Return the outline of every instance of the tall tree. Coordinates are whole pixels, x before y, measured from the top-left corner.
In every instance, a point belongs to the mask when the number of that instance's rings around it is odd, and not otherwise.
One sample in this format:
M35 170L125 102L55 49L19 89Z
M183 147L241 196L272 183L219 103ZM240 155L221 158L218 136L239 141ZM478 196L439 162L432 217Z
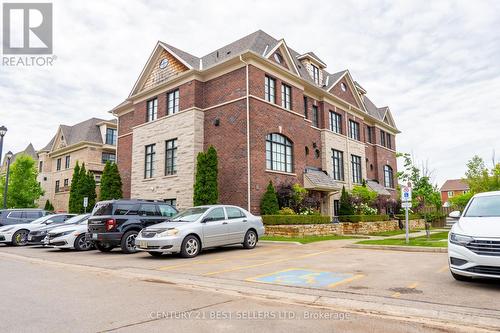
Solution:
M218 201L218 160L217 153L214 147L210 146L207 152L200 152L197 157L197 165L194 188L193 202L195 206L202 205L216 204Z
M338 215L342 216L343 215L353 215L354 213L354 208L351 202L351 200L350 196L345 188L345 186L343 186L340 199Z
M44 193L37 179L38 173L35 163L32 157L23 154L18 156L10 167L9 180L9 184L7 196L7 206L10 208L31 208L36 206L36 202ZM5 176L3 176L0 183L2 202L3 200L3 191L5 184Z
M261 200L260 209L260 213L263 215L274 215L278 213L279 209L278 198L274 187L271 181L270 181L264 194Z
M117 164L108 161L105 166L103 172L101 179L100 189L100 193L99 200L105 200L118 199L122 198L122 183Z
M80 192L79 187L80 171L80 167L78 161L77 161L73 171L72 181L71 182L70 190L69 205L68 203L70 213L77 213L77 202L79 195Z

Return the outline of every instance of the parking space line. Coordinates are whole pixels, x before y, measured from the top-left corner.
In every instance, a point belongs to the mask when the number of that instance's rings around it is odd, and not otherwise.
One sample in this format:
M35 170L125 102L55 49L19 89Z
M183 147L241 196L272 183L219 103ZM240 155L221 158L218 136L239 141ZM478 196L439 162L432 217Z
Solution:
M298 256L291 258L286 258L269 261L267 262L250 265L242 266L238 266L223 270L205 273L201 275L205 276L208 276L235 271L240 270L268 265L276 263L284 262L289 261L296 259L300 259L315 256L334 251L335 250L326 250L328 251L324 251Z
M175 265L163 266L156 269L157 270L164 271L174 269L187 267L192 266L194 266L198 264L204 264L217 263L234 259L236 258L229 258L225 257L227 258L219 258L203 260L193 261L186 263ZM283 249L283 247L277 247L268 250L264 253L258 252L247 255L241 256L237 256L236 260L237 259L244 259L254 257L260 255L266 255L271 252L274 252L278 250Z
M448 270L449 266L447 265L444 266L437 271L437 273L442 273Z
M351 282L353 281L361 278L365 276L362 274L357 274L353 276L353 277L345 279L341 281L333 283L327 286L327 288L333 288L337 286L346 283Z
M410 289L415 289L417 287L418 283L419 282L415 282L411 284L406 287ZM401 293L399 292L395 292L391 297L395 298L399 298L401 295Z

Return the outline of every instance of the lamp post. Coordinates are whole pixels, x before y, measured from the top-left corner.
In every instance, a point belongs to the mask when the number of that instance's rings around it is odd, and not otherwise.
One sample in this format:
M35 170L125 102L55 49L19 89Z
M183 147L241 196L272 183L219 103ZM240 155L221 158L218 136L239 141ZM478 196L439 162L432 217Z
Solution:
M7 197L8 187L9 177L10 165L13 154L10 150L6 155L7 161L6 179L5 184L3 200L3 208L6 209L7 207Z
M4 126L1 126L0 129L0 163L2 158L3 141L4 135L6 134L7 130L8 129Z

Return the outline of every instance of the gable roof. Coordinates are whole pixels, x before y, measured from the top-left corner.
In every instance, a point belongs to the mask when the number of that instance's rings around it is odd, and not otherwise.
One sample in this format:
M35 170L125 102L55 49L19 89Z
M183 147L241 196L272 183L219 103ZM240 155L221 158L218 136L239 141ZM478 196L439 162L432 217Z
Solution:
M323 62L315 53L310 51L296 58L300 60L305 58L309 58L311 59L322 66L324 68L328 67L327 66L326 63Z
M101 132L98 124L102 122L109 122L116 123L116 119L108 120L97 118L91 118L89 119L71 126L65 125L60 125L56 134L44 148L39 151L50 151L54 149L54 145L57 140L59 132L63 135L65 140L66 146L68 146L82 142L91 142L99 144L103 144Z
M38 160L37 152L32 144L33 143L29 143L27 147L22 151L16 153L12 156L11 160L11 164L14 162L17 157L23 155L27 155L33 158L35 161ZM3 162L3 166L5 167L7 162L7 154L8 153L4 154Z
M445 181L440 190L441 191L464 191L469 190L469 188L468 184L461 179L450 179Z

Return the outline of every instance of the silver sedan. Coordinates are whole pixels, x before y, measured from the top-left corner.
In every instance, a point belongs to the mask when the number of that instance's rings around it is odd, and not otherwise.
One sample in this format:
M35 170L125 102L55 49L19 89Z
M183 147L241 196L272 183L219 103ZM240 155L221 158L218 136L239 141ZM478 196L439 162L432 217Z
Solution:
M236 206L222 205L214 205L212 206L200 206L187 209L174 216L170 221L153 225L142 230L135 240L137 250L147 252L153 256L160 256L164 253L180 253L183 257L192 258L199 254L202 249L235 244L242 244L244 248L251 249L255 247L260 236L264 235L264 227L261 218L253 215L249 212Z

